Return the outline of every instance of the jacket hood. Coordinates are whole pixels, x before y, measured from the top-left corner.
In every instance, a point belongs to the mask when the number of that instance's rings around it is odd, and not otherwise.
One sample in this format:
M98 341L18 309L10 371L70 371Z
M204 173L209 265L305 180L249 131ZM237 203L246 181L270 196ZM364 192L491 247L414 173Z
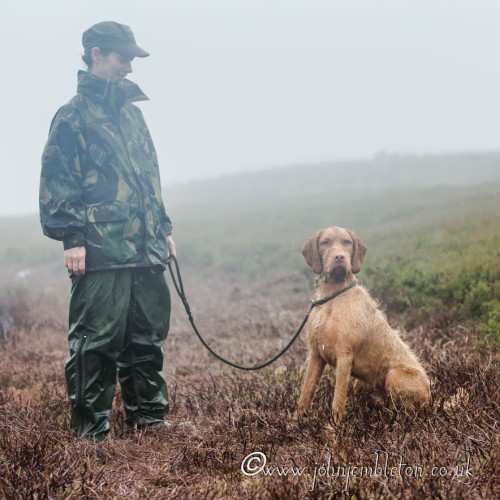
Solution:
M87 96L94 100L110 107L111 111L118 112L123 105L127 102L132 102L149 100L147 96L141 90L138 85L127 79L123 79L115 82L98 76L86 71L80 70L78 73L78 81L77 92Z

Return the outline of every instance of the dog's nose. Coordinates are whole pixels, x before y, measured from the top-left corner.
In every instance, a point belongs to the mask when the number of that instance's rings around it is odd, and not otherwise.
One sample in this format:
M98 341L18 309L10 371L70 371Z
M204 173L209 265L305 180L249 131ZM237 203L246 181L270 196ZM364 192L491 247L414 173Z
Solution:
M345 258L344 255L340 254L337 254L335 257L335 262L340 262L344 261Z

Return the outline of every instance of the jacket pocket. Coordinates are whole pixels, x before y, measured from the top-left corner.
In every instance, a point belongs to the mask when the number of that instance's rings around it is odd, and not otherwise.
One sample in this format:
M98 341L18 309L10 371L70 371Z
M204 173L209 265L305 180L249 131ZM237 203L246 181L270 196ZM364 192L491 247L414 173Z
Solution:
M116 202L111 204L93 205L87 208L87 221L90 223L94 223L111 222L128 220L130 215L130 207L124 203Z
M88 148L88 158L92 164L97 165L95 166L101 167L109 162L110 158L113 153L109 146L107 148L106 146L102 147L95 143L91 143Z
M118 202L107 205L96 205L87 208L87 257L89 261L89 267L94 268L102 268L113 267L130 263L137 252L137 246L133 244L130 240L124 237L128 230L127 225L129 224L130 210L129 206Z

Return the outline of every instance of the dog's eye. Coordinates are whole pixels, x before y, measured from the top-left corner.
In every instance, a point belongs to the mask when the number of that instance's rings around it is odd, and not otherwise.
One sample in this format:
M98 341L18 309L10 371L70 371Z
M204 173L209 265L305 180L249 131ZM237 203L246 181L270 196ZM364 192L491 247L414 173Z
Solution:
M325 246L329 244L329 240L322 240L320 243L320 245Z
M347 245L351 245L352 243L352 241L346 239L345 241L344 239L344 244Z

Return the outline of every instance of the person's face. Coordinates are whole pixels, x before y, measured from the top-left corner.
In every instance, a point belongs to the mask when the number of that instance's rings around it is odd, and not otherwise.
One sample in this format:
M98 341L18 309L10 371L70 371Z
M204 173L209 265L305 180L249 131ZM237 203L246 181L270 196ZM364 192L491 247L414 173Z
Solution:
M115 51L111 51L108 55L104 56L101 52L99 48L92 48L92 60L93 62L91 72L96 75L109 80L117 81L126 77L132 70L131 63L134 58L127 56Z

